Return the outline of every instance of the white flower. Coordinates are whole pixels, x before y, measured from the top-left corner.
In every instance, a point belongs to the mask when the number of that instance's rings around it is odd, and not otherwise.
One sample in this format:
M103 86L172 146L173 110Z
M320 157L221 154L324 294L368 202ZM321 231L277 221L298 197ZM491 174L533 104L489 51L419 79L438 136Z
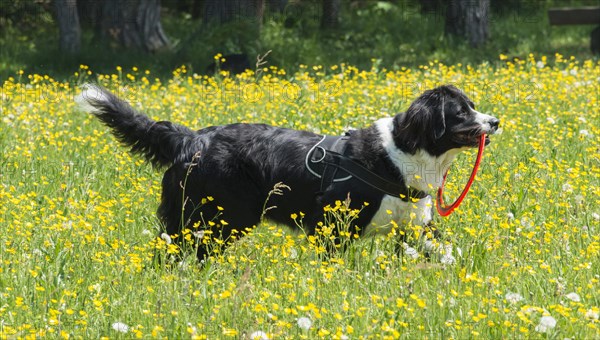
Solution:
M312 322L309 318L305 317L301 317L297 319L297 326L306 331L310 329L312 326Z
M552 124L552 125L556 123L555 119L551 117L547 117L547 121L551 124Z
M127 333L129 330L129 326L124 323L120 322L116 322L112 324L112 327L115 331L123 333Z
M441 263L447 265L453 265L456 261L456 260L452 255L446 254L445 256L444 254L440 260Z
M569 71L569 75L570 74L573 76L577 75L577 69L572 69Z
M592 219L593 218L596 220L600 220L600 215L597 213L592 213L591 217L592 215Z
M152 235L152 232L150 230L146 229L145 229L140 233L144 236L148 236Z
M540 319L540 323L535 327L535 331L542 333L545 333L552 329L556 327L557 322L556 319L551 316L544 316Z
M290 248L289 258L291 259L295 259L298 258L298 253L296 249L292 247L293 248Z
M523 296L518 293L514 293L510 292L505 295L505 298L509 303L514 304L524 300Z
M542 68L545 66L544 62L540 61L539 60L536 64L536 67L541 69Z
M166 233L162 233L160 236L162 240L163 239L164 240L166 244L172 244L172 240L170 236Z
M269 340L269 339L266 333L262 331L256 331L251 334L250 334L249 338L252 340Z
M510 213L507 213L507 217L509 220L513 220L514 218L514 214L512 212L508 212Z
M585 317L589 319L596 320L598 320L600 317L600 311L597 309L590 309L586 311Z
M584 129L583 129L579 131L579 134L585 137L588 137L590 134L588 130Z
M574 302L580 302L581 300L580 296L576 293L575 292L571 292L571 293L566 294L566 298Z
M529 229L533 227L533 223L527 219L525 218L523 219L522 219L520 224L524 227L524 228ZM564 191L564 186L563 189Z
M568 183L566 183L562 185L562 191L565 192L571 192L573 191L573 187Z
M192 233L195 238L200 240L204 238L205 232L205 230L199 230L192 232Z

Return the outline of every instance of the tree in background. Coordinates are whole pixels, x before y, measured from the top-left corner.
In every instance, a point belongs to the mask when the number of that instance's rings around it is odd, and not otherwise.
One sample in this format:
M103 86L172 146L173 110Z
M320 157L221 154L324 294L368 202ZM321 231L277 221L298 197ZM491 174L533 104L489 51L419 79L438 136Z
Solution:
M81 31L78 14L76 0L55 0L54 2L57 22L59 27L59 46L60 50L69 54L74 54L79 52L81 47Z
M153 52L170 47L170 42L163 30L160 19L160 0L107 0L99 2L91 0L99 6L97 19L96 34L105 39L113 39L117 41L127 48L138 48L148 52Z
M323 0L323 7L321 21L321 28L336 28L339 24L340 20L340 16L341 0Z
M107 0L103 1L91 0L55 0L56 17L59 25L60 43L61 50L71 53L77 53L81 45L81 39L80 16L84 22L91 22L95 28L95 40L113 40L128 48L137 48L149 52L153 52L170 47L170 42L163 30L160 20L160 0Z
M254 21L259 27L262 22L264 11L264 0L206 0L205 3L203 19L205 23L216 24L221 24L240 19Z
M489 31L488 26L489 22L490 0L449 0L447 4L446 13L445 29L446 33L462 37L468 40L471 46L476 47L481 45L489 38Z

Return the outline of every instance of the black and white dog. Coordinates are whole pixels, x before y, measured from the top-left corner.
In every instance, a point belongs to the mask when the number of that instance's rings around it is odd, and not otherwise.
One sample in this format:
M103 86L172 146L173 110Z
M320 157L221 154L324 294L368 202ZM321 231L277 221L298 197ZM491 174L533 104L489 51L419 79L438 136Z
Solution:
M260 124L236 124L207 127L197 131L166 121L155 121L136 111L127 103L104 89L94 85L86 85L77 101L87 111L92 113L108 126L119 141L131 148L131 152L142 155L156 166L168 168L162 181L162 201L157 212L169 236L180 235L185 228L197 233L210 229L213 237L228 241L232 234L254 227L261 221L265 207L276 207L265 212L265 217L275 222L298 228L291 215L301 213L303 227L308 234L316 234L318 222L323 220L325 206L350 198L350 209L361 209L359 216L354 220L351 232L360 234L389 233L392 219L399 225L410 222L416 225L427 225L432 219L432 198L427 194L441 186L443 177L451 162L460 151L477 146L481 135L496 133L500 120L475 110L473 102L455 86L442 86L426 91L413 102L405 113L378 120L370 127L351 131L344 137L343 148L331 153L338 156L339 167L330 161L329 175L310 166L324 158L329 148L318 144L324 141L323 135ZM282 195L268 195L278 182L291 188ZM207 256L207 247L199 243L197 254L201 261ZM442 250L448 262L454 262L448 250ZM314 156L316 148L321 153ZM395 190L387 190L387 184Z

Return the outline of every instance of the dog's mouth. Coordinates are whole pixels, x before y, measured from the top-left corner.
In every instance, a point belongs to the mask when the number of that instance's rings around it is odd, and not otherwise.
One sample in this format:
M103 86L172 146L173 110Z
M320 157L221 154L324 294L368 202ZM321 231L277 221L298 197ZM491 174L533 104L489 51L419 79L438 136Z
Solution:
M473 131L457 133L453 136L454 141L458 143L463 146L474 147L478 147L480 142L481 136L483 132L479 130L477 131ZM489 135L486 134L485 139L485 146L489 145L491 141L490 140Z

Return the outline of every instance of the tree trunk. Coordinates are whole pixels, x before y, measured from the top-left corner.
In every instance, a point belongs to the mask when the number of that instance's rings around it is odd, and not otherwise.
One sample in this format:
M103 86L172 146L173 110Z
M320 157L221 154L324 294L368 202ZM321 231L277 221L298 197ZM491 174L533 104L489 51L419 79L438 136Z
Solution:
M321 21L321 27L326 29L331 28L335 28L339 25L340 19L340 12L341 4L340 0L323 0L323 11Z
M283 13L285 10L288 0L267 0L266 2L268 7L271 12L276 13Z
M481 45L488 39L489 33L488 26L489 18L490 0L449 0L446 10L446 16L445 29L447 34L451 34L463 37L468 40L471 46L476 47Z
M139 48L149 52L153 52L170 47L170 43L163 30L160 20L160 0L106 0L101 2L100 19L97 26L98 32L103 38L110 38L118 41L124 46L128 48Z
M59 27L59 49L69 54L75 54L79 52L81 47L81 30L77 8L76 0L55 0L56 17Z
M226 33L226 41L223 41L221 46L215 46L215 52L231 53L242 54L246 53L249 43L258 40L262 25L264 10L264 0L205 0L204 4L203 25L204 30L210 34L217 32ZM227 43L237 46L238 50L227 50ZM214 28L227 23L230 26L214 30Z
M254 21L259 26L261 25L264 11L264 0L206 0L204 10L204 23L209 24L221 24L236 20L249 20Z

